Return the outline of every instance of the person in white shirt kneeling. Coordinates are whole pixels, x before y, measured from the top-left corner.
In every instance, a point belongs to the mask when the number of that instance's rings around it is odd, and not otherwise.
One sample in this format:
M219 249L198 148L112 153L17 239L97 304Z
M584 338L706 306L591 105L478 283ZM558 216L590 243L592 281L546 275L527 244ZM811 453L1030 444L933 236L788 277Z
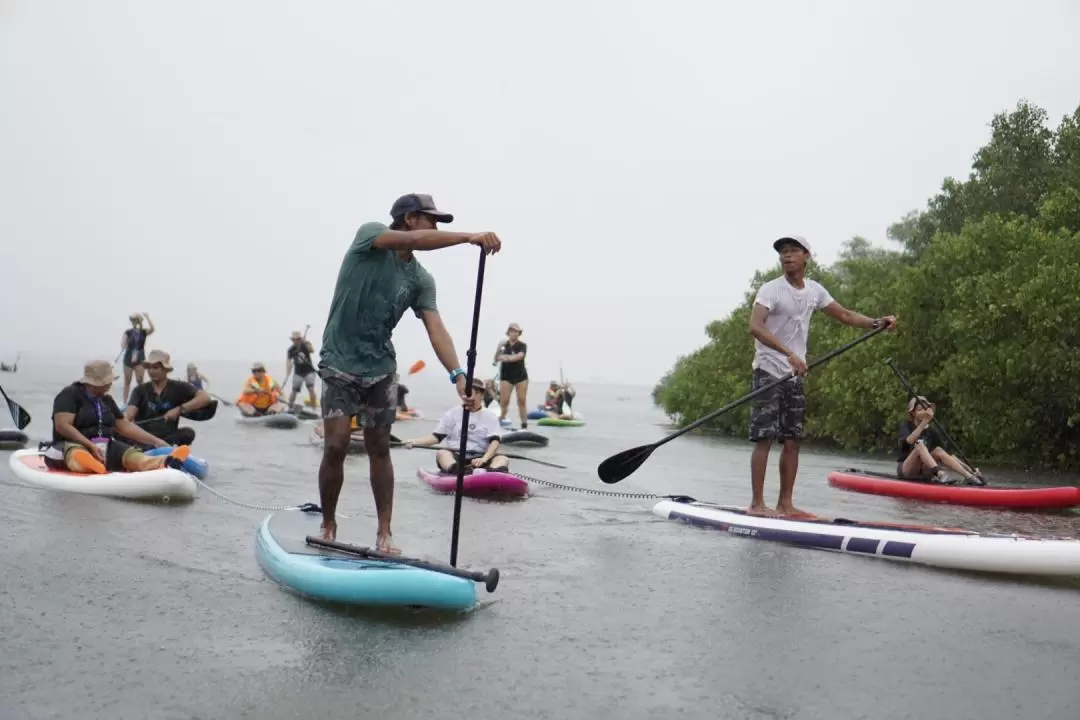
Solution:
M465 464L466 474L480 468L507 473L510 459L498 452L500 445L501 429L498 416L483 407L484 381L474 377L472 392L467 400L469 410ZM458 470L462 420L463 416L462 407L458 405L446 411L431 434L423 437L406 441L403 446L408 449L415 447L431 447L444 444L436 455L436 463L441 471L450 474L457 474Z

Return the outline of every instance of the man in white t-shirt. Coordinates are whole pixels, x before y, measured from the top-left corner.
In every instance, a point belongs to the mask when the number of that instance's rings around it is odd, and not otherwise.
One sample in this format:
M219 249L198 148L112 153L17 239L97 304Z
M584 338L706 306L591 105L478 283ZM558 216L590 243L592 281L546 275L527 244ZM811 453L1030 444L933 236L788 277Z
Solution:
M750 318L750 331L755 340L752 389L756 390L792 373L796 377L757 397L751 410L749 439L755 443L751 461L752 501L749 513L766 515L806 515L793 505L793 491L797 473L800 444L804 429L806 402L803 379L808 370L806 362L807 344L811 317L817 309L845 324L859 328L895 327L896 319L892 315L874 319L840 306L822 285L805 277L805 268L810 256L810 244L799 235L777 239L772 246L778 252L784 275L762 285L757 294ZM764 486L770 448L777 438L783 443L780 461L780 493L775 512L767 507L764 500Z
M478 378L473 379L473 390L466 404L469 410L465 463L467 463L466 472L481 468L504 472L508 470L509 458L498 453L500 445L501 429L498 416L483 407L484 382ZM461 404L446 411L431 434L417 439L406 441L403 447L430 447L445 442L444 448L439 450L435 459L438 466L443 472L456 474L458 469L463 414Z

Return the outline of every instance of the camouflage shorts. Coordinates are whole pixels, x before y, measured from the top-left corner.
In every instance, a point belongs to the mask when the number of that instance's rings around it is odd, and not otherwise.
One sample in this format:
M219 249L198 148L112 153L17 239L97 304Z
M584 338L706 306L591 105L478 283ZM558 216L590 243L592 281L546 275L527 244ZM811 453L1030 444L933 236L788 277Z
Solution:
M803 378L795 378L757 397L751 409L749 439L754 442L767 439L797 439L803 437L806 406ZM779 380L760 369L755 369L753 374L752 391Z
M375 378L365 378L332 368L320 363L319 374L323 383L323 391L321 401L322 417L326 419L357 416L357 424L361 427L390 427L396 419L397 405L397 384L393 374Z

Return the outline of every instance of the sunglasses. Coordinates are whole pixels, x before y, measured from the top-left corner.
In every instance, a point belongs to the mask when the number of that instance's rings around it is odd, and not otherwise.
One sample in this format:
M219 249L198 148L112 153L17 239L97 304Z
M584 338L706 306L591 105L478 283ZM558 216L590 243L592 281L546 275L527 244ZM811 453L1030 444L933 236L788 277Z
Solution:
M251 370L252 374L261 374L266 372L265 370L261 369L253 369Z

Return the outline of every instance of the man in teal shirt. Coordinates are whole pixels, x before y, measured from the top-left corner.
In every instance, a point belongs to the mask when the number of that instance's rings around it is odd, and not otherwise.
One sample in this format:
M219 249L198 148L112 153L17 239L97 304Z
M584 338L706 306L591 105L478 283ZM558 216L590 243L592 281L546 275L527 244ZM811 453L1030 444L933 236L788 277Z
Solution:
M391 226L372 221L360 227L341 265L322 341L319 370L323 383L322 410L324 434L324 451L319 471L320 498L323 514L322 539L336 540L336 507L344 478L344 462L351 437L350 418L355 416L363 432L378 520L377 550L398 553L392 542L391 523L394 485L389 439L397 408L396 357L391 335L406 310L411 308L424 324L433 349L464 401L470 393L456 351L437 309L435 281L414 257L414 252L436 250L462 244L473 244L492 254L499 251L502 241L493 233L459 233L436 230L436 224L453 222L453 216L437 209L430 195L410 194L397 198L391 209Z

